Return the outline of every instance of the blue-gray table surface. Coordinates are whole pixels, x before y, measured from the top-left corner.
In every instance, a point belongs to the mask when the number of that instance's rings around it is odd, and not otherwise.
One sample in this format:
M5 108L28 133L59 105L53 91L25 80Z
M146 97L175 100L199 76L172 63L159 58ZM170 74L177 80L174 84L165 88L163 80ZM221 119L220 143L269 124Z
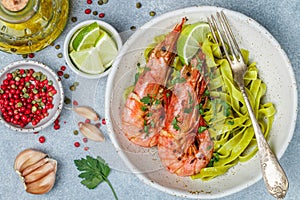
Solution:
M114 199L111 191L106 184L102 184L92 191L80 184L80 180L77 176L78 172L72 160L81 158L88 154L93 155L95 150L84 151L85 146L94 145L82 142L82 136L72 134L77 125L71 112L64 109L61 114L60 129L55 131L51 126L36 134L17 133L9 130L4 125L0 124L1 143L0 148L0 199L6 200L11 199L86 199ZM279 42L291 61L296 77L298 86L300 75L300 34L300 2L296 0L268 0L262 1L250 0L246 1L240 0L180 0L176 1L168 0L110 0L107 4L99 6L97 0L93 0L92 4L87 4L85 0L78 1L70 0L70 11L68 23L62 35L55 41L54 46L50 46L35 54L34 58L29 59L40 61L57 71L65 64L64 58L58 58L58 54L63 52L63 42L67 32L76 24L86 19L99 19L98 15L88 14L83 11L88 8L99 13L105 13L103 20L111 24L120 32L125 32L129 35L135 32L129 29L133 26L140 27L154 17L149 15L149 11L155 11L157 17L167 12L186 7L201 5L209 5L222 7L240 12L254 19L267 29ZM28 194L23 189L21 182L13 169L13 163L16 155L22 150L27 148L35 148L43 150L58 160L58 169L57 178L54 188L47 194L41 196ZM113 169L109 177L120 199L160 199L169 200L182 199L159 191L143 183L133 174L126 171L117 170ZM292 140L280 161L286 172L290 182L290 187L286 199L293 200L299 199L300 184L299 155L300 150L299 125L298 120ZM273 199L265 189L263 181L261 180L257 183L233 195L221 199ZM90 93L96 97L93 101L96 110L104 119L104 100L105 88L107 77L96 82L96 91ZM79 79L67 66L65 73L70 74L70 78L62 80L66 97L71 98L75 94L68 88ZM14 61L24 59L19 55L13 55L0 52L1 68ZM46 137L46 142L42 144L37 140L42 135ZM78 140L82 145L76 149L73 144ZM135 7L137 2L141 2L142 6L139 10ZM101 130L106 133L106 126L102 125ZM72 22L71 17L77 17L77 22ZM54 47L60 44L60 48Z

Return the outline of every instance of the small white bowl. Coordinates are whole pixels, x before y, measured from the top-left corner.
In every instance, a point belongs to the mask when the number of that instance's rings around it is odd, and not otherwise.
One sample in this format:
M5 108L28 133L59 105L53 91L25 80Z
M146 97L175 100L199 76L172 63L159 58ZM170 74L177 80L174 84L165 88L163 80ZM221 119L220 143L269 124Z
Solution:
M111 67L102 73L98 74L89 74L84 72L80 70L74 65L69 56L69 44L74 34L81 28L94 22L96 22L99 24L100 28L104 29L112 38L116 43L119 52L122 46L122 42L121 38L119 34L114 27L107 23L103 21L99 20L88 20L82 22L78 24L69 31L65 39L64 44L64 55L67 64L74 72L80 76L91 79L95 79L103 77L108 75L111 70Z
M48 110L49 115L43 119L35 126L34 126L30 123L28 123L23 129L19 126L7 122L3 119L1 111L0 112L0 121L7 127L15 131L24 132L36 132L41 130L52 124L57 118L59 115L62 109L64 101L64 94L62 84L60 79L52 69L42 63L34 61L24 60L21 61L13 62L0 70L0 85L4 84L3 83L3 81L6 77L6 74L14 71L17 69L32 69L37 72L39 71L46 75L48 80L52 80L53 84L53 85L57 91L57 92L53 97L53 103L54 107L52 109Z

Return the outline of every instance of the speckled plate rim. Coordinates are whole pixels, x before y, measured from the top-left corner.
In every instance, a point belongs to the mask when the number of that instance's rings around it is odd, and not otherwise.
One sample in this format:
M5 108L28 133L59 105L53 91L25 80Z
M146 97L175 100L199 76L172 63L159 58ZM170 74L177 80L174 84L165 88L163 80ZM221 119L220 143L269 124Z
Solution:
M27 127L22 128L16 127L4 121L4 120L1 115L0 117L0 121L8 128L15 131L22 132L38 132L52 124L57 118L60 114L62 110L64 101L64 94L63 87L61 81L61 80L53 70L49 67L41 62L29 60L20 60L22 61L18 61L11 63L5 67L0 70L0 77L15 68L16 69L20 68L23 66L29 67L34 67L38 69L43 72L44 71L45 73L45 71L52 76L51 80L55 81L58 86L57 91L58 89L58 96L53 98L58 98L58 102L53 106L55 107L49 111L51 112L55 112L53 116L51 117L50 115L42 120L41 121L42 125L37 125L36 127L30 128L25 128ZM52 118L47 118L50 117ZM47 120L49 121L44 121Z
M292 95L290 99L292 105L293 111L290 115L292 120L290 123L290 129L286 131L287 137L286 141L277 153L278 160L282 157L292 138L296 124L298 107L297 94L297 86L295 76L290 62L286 54L277 41L269 32L256 21L241 13L220 7L210 6L197 6L195 7L189 7L167 13L155 18L144 25L130 37L121 50L119 58L112 66L112 70L108 78L106 91L105 104L105 113L107 121L107 125L109 136L116 149L116 151L133 173L143 182L155 188L172 195L188 198L200 198L211 199L224 197L238 192L252 185L261 179L261 174L260 172L250 180L245 181L244 184L238 185L231 189L214 194L210 194L200 193L196 194L190 193L176 189L163 187L164 186L154 182L149 179L142 173L136 173L136 169L120 146L116 136L114 136L114 131L112 126L111 117L110 104L113 87L114 76L117 72L120 61L127 51L130 51L130 47L135 41L135 39L144 34L144 30L151 27L162 20L167 20L171 18L182 16L184 13L197 12L201 13L203 11L213 14L221 10L234 16L244 20L248 20L251 26L254 26L257 31L261 32L280 53L286 66L286 72L291 80L291 91Z

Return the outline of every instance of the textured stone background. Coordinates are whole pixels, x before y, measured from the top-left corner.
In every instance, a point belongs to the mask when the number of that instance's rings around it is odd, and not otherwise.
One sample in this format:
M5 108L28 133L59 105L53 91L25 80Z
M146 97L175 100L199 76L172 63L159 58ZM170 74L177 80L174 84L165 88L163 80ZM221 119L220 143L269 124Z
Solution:
M102 184L94 190L89 190L80 184L77 171L73 163L73 159L78 159L88 154L93 155L97 150L98 146L91 142L84 144L80 135L73 135L73 131L77 126L75 117L68 110L63 110L61 117L61 129L56 131L51 126L37 134L27 134L15 133L0 125L1 138L0 143L0 199L6 200L25 199L105 199L113 199L112 193L106 184ZM240 12L254 19L267 29L278 40L290 59L298 82L300 75L300 50L300 22L300 13L299 8L300 4L298 0L268 0L262 1L250 0L246 1L242 0L180 0L176 1L168 0L140 0L142 8L136 9L135 5L138 0L111 0L103 6L98 6L96 0L91 5L87 5L85 0L76 1L70 0L70 17L67 25L62 35L54 43L62 46L58 50L52 45L35 54L34 60L41 61L57 71L65 63L63 59L56 56L63 51L62 45L66 34L72 27L71 17L76 16L78 20L76 23L89 19L98 19L98 16L83 14L86 7L106 14L103 20L113 25L120 32L127 32L124 36L124 43L127 36L133 33L129 28L134 25L138 28L153 18L148 14L151 10L155 11L157 16L176 9L198 5L208 5L219 6ZM24 148L37 148L49 153L58 160L58 171L56 184L50 193L42 196L31 195L24 192L22 184L13 169L14 158ZM181 199L164 193L145 185L134 175L125 170L112 170L109 178L121 200L156 199L172 200ZM299 199L300 183L299 156L300 148L299 127L298 123L292 140L286 152L281 160L282 165L286 170L290 183L290 188L286 199L291 200ZM243 199L247 200L266 199L272 199L264 187L262 180L252 186L240 192L222 199ZM88 94L95 98L84 99L89 103L93 103L98 113L104 118L104 98L106 78L100 80L87 83L93 85L89 91L96 91ZM69 89L70 85L81 80L68 68L65 73L70 73L70 79L63 79L64 88L67 97L77 99L85 96L78 92L87 90L83 86L79 86L73 94ZM106 151L102 152L109 161L121 168L123 164L114 153L114 149L108 141ZM1 68L14 61L24 59L19 55L11 55L0 52ZM39 144L38 139L42 134L47 138L44 144ZM75 148L73 144L76 140L82 144L79 148ZM91 147L90 151L83 151L84 146ZM101 128L106 134L106 128L103 124Z

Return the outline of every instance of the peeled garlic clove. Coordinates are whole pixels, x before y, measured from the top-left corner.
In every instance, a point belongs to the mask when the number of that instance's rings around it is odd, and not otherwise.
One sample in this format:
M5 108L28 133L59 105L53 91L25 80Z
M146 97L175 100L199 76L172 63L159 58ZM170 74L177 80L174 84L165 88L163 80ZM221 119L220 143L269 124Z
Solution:
M94 120L92 121L97 121L99 120L99 116L97 114L92 108L85 106L78 106L71 109L74 111L79 115L87 119Z
M55 182L55 172L53 171L46 176L34 182L27 184L26 185L26 190L28 193L35 194L44 194L50 191L52 188Z
M105 138L103 134L99 129L99 128L92 124L88 123L80 123L79 125L79 129L82 134L89 139L90 139L97 142L101 142L105 141Z
M57 161L50 161L43 165L38 168L31 173L25 176L22 174L24 176L24 180L26 184L34 182L49 174L49 173L53 171L56 172Z
M47 155L42 152L31 149L27 149L23 151L16 157L14 165L14 169L19 172L21 172L26 168L36 163L47 156Z

